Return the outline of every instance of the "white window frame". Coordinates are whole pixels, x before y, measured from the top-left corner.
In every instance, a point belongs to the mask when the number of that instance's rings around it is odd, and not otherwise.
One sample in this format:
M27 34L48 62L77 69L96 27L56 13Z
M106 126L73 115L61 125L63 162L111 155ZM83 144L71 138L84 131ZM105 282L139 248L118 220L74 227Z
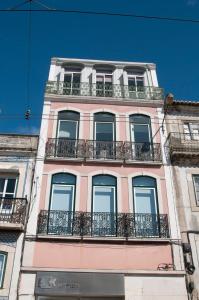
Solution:
M150 129L150 124L148 124L136 123L136 124L132 122L130 124L131 137L131 141L134 143L135 143L134 130L134 125L148 126L146 127L148 127L149 139L149 143L151 143L151 129L150 131L151 127Z
M52 206L54 191L55 187L60 187L58 186L63 187L72 187L72 213L74 210L74 202L75 198L74 200L75 196L74 198L75 192L75 185L63 184L58 184L54 183L53 185L52 183L52 189L50 203L50 211L52 211Z
M8 177L0 176L1 180L3 178L5 180L2 195L0 195L0 198L9 199L11 199L15 198L16 194L18 179L19 178L12 176L14 177ZM14 193L6 193L7 186L9 178L10 179L15 179L15 184ZM4 200L2 200L0 204L0 211L4 213L10 213L13 209L13 202L11 208L9 209L4 209L2 208L4 203ZM12 195L14 196L11 198L6 198L5 195L5 194Z
M185 135L185 140L199 141L199 123L195 122L184 122L183 125L183 131ZM194 138L195 133L193 131L193 127L191 126L195 126L193 125L198 126L198 133L196 134L197 136L197 138ZM186 125L187 129L185 127ZM185 131L188 130L188 132Z
M0 251L0 256L1 256L5 257L3 259L3 263L0 275L0 289L4 288L3 287L3 284L5 272L7 257L7 253L3 252Z
M76 123L76 136L75 140L77 140L78 132L78 125L79 121L73 120L67 120L63 119L65 120L59 120L58 125L57 139L58 138L63 138L65 137L60 137L60 123L63 122L71 122ZM71 139L67 138L65 138L69 140Z
M81 76L82 72L80 71L75 72L74 70L74 72L70 71L65 71L64 74L63 78L63 83L67 82L64 80L65 79L65 75L71 75L70 87L67 87L67 90L70 90L70 94L72 94L73 90L74 89L78 89L74 87L73 86L73 82L74 74L76 74L80 75L80 80L79 84L81 85ZM80 85L79 89L80 91L81 87Z
M113 191L114 200L113 198L114 202L114 211L106 212L109 213L116 213L116 187L114 186L106 185L108 186L102 185L93 185L93 189L92 202L92 213L95 213L94 209L95 193L96 188L113 188L114 193Z
M198 184L199 182L199 174L194 174L192 175L194 188L195 197L196 205L199 206L199 195L197 200L197 192L199 193L199 191L197 191L196 185L195 177L196 178L198 178Z
M139 188L139 186L135 186L135 188L133 185L133 189L134 203L134 213L138 213L136 211L136 194L135 196L136 188L147 190L145 189L150 190L148 189L153 190L154 194L155 208L156 213L155 211L156 216L158 214L157 205L157 201L156 188L154 187L144 187L140 186Z
M100 124L112 124L112 126L113 140L111 141L115 141L115 126L114 122L108 122L104 121L106 122L100 121L95 121L95 128L94 137L95 141L97 141L96 138L96 129L97 125L96 127L97 123Z
M111 91L113 94L113 71L112 73L100 72L96 71L96 95L98 90L101 91L103 91L103 95L106 96L105 93L106 95L107 90L105 88L105 84L108 83L111 85L112 85L112 89L108 91ZM98 82L97 79L98 76L103 77L103 82ZM111 82L107 82L106 80L106 76L112 77L111 78ZM98 88L97 85L98 83L102 83L102 88Z

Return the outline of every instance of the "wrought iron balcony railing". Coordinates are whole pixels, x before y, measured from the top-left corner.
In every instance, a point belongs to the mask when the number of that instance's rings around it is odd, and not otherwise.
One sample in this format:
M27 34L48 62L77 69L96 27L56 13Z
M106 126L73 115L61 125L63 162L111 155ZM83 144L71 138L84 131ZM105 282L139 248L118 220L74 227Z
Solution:
M64 138L49 138L46 145L46 157L50 158L51 157L64 158L73 159L77 158L82 159L85 157L85 141L83 140L71 140Z
M176 155L180 154L184 155L188 154L189 155L199 155L199 134L180 133L178 132L171 132L168 137L167 144L168 142L169 150L171 155Z
M103 84L104 83L98 83L92 84L84 82L80 83L71 83L52 81L48 81L46 85L46 94L50 94L64 95L79 96L105 97L110 98L137 99L150 100L162 100L164 97L164 93L162 88L150 86L139 87L135 87L124 85L107 83Z
M85 152L86 158L86 159L91 160L103 160L101 161L108 160L123 160L123 142L119 141L103 141L87 140L85 144L86 148L86 154Z
M133 238L169 238L169 233L168 218L166 214L152 214L130 213L113 213L99 212L95 213L85 212L77 212L65 211L51 210L53 211L42 210L38 217L38 235L45 235L68 236L103 237L110 237Z
M124 144L124 156L125 160L140 161L144 161L148 162L152 161L157 162L161 162L161 148L160 143L150 143L146 142L142 143L126 142Z
M25 221L26 214L27 200L26 198L2 198L1 196L0 201L0 222L4 223L21 224L23 225Z
M111 141L80 140L71 140L64 138L49 138L46 147L46 158L49 159L55 158L66 159L94 160L105 161L113 161L128 162L132 161L153 162L161 162L161 148L159 143L135 143L131 142Z

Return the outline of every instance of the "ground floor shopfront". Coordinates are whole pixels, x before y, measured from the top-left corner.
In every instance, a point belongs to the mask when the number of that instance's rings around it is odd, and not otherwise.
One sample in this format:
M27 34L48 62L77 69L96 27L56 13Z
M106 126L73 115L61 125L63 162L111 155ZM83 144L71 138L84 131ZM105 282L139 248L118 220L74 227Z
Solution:
M21 274L21 280L19 292L19 299L23 300L25 299L30 300L36 299L41 300L53 300L57 299L64 300L114 300L164 300L187 300L187 295L185 285L185 278L183 273L174 271L154 272L148 273L144 271L130 274L124 273L82 272L66 272L48 271L28 272L27 270L23 270Z

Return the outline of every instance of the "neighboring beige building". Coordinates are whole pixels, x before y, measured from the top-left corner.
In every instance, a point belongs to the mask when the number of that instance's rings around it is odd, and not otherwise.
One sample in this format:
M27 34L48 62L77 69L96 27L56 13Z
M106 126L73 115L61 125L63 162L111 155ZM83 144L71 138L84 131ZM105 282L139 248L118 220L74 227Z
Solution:
M0 300L11 299L13 300L17 298L18 281L21 261L21 254L23 250L23 245L24 235L29 208L29 203L31 192L32 183L38 140L38 136L26 135L4 134L0 134Z
M199 102L173 100L173 96L169 95L166 100L165 105L165 117L168 136L165 149L166 149L168 156L168 163L171 162L171 171L173 178L173 188L175 195L178 215L182 238L182 246L184 254L184 259L187 276L187 288L191 299L194 300L199 299Z

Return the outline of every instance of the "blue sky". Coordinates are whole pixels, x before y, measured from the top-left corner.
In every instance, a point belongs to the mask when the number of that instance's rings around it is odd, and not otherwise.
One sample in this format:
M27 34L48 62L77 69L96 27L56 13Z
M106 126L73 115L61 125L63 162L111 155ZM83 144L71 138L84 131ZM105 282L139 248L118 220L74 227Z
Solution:
M30 80L30 104L33 117L28 121L24 120L24 113L28 107L27 90L27 51L28 13L0 13L0 35L1 79L0 84L1 88L0 99L0 133L6 132L25 133L37 133L40 125L40 119L43 101L44 88L48 75L50 61L51 57L85 58L150 62L156 63L159 85L164 88L166 92L172 92L177 99L199 100L199 75L199 23L181 23L118 17L52 13L32 13L32 20L31 65ZM199 19L199 0L110 0L39 0L45 5L56 8L89 10L152 15ZM0 0L0 9L8 8L20 3L20 0ZM39 8L35 3L32 8ZM23 5L24 9L29 6Z

